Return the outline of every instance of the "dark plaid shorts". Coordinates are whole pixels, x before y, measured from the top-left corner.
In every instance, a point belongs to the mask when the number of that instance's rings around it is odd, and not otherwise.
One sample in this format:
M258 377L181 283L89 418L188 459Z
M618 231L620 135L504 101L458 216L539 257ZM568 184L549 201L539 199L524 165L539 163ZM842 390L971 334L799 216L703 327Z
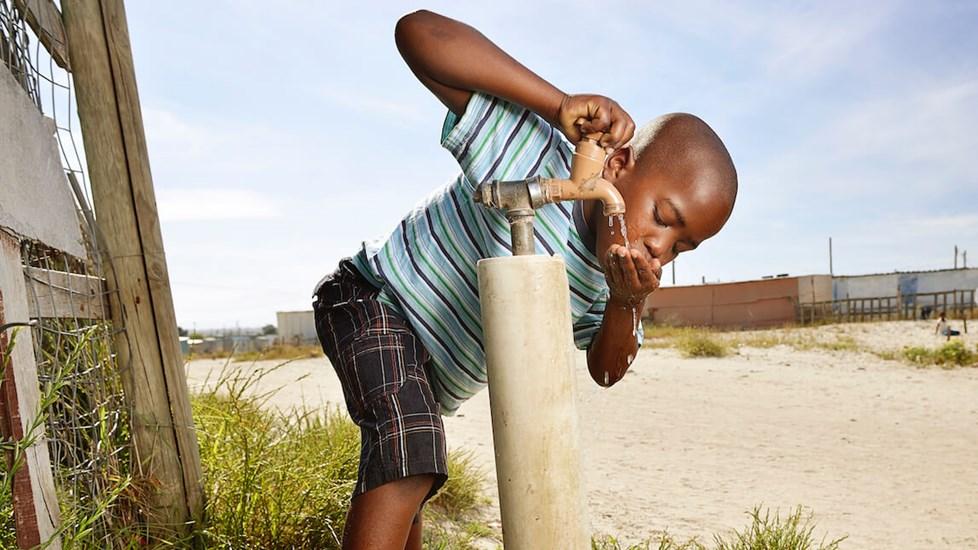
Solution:
M446 441L438 403L434 398L428 379L429 355L413 332L408 322L391 308L377 300L378 291L359 274L351 262L344 260L336 271L320 285L313 304L318 337L340 380L350 415L361 431L361 453L358 478L354 497L385 483L418 474L434 474L435 482L427 498L432 497L447 479Z

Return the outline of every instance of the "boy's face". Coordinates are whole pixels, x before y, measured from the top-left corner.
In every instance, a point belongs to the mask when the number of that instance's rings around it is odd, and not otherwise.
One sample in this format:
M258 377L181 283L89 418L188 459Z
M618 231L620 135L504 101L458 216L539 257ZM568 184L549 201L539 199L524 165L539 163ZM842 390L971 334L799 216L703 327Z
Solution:
M695 249L700 243L716 234L724 225L732 209L733 196L711 178L720 177L704 169L700 174L685 177L666 174L634 164L629 153L626 160L612 158L605 174L621 193L626 205L625 218L630 248L638 250L650 261L654 258L663 266L672 261L679 253ZM597 255L604 263L607 251L612 244L624 244L617 222L614 223L614 237L603 218L593 224L597 234Z

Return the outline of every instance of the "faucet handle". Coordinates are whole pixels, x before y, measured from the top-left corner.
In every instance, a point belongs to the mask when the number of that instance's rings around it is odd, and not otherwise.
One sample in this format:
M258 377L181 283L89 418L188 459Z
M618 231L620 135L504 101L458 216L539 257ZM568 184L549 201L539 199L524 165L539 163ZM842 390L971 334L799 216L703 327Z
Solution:
M579 184L594 177L602 175L605 161L607 157L607 152L599 144L597 140L604 134L598 133L592 133L584 136L577 144L572 158L570 179Z

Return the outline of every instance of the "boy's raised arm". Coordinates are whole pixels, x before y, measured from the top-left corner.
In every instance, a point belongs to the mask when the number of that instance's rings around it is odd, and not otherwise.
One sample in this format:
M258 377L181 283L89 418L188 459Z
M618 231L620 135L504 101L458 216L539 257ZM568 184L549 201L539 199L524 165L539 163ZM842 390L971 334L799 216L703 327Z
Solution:
M598 95L568 95L534 73L507 54L477 30L463 23L422 9L399 19L395 29L395 40L400 53L419 80L434 93L445 106L458 115L462 115L473 91L483 92L526 107L557 127L573 142L580 139L581 134L602 133L601 145L611 148L621 147L631 139L635 126L628 114L614 100Z

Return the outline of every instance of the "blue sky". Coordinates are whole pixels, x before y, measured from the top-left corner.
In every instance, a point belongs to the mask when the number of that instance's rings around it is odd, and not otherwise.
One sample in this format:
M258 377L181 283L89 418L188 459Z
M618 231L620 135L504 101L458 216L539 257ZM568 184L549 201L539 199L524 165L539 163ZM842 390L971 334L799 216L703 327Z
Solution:
M393 42L393 26L401 14L423 6L470 23L565 92L599 92L618 100L639 123L673 110L696 113L709 122L726 142L738 167L741 185L736 209L725 230L696 250L678 258L677 284L746 279L777 273L828 273L828 238L833 236L835 272L844 274L951 267L954 244L971 251L970 264L978 265L978 73L978 2L604 2L381 3L172 1L127 3L129 26L178 320L183 326L214 327L255 326L273 322L276 310L308 309L312 285L364 239L385 235L408 209L455 174L458 167L437 142L444 109L414 78L400 59Z

